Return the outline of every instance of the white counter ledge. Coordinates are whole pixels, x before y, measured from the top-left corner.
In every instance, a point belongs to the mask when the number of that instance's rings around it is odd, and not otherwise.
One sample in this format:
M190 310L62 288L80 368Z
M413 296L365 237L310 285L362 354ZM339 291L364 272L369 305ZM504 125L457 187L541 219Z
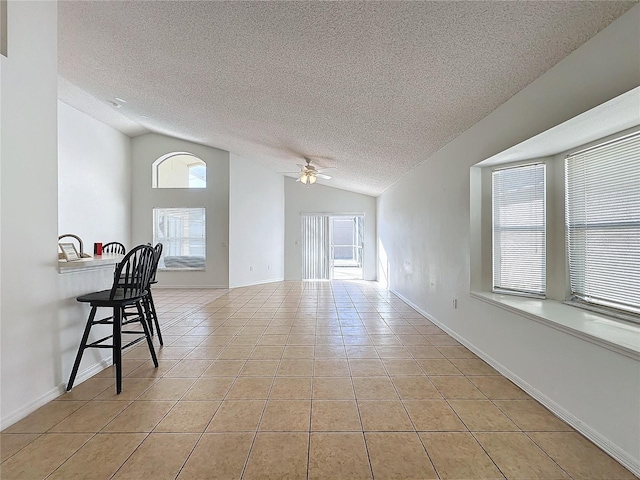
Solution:
M101 255L95 255L95 256L72 261L67 261L62 259L58 261L59 274L83 271L106 268L106 267L111 268L120 262L124 257L123 255L115 254L105 254Z

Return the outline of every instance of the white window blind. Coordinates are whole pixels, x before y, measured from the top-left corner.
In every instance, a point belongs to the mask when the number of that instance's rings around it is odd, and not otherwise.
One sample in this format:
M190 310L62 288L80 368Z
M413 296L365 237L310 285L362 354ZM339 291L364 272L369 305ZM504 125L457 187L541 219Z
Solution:
M158 266L159 270L204 270L206 258L205 215L205 208L153 208L153 215L154 228L153 243L163 243L163 252Z
M545 164L534 164L503 169L492 172L493 254L493 291L510 292L544 297L546 288L546 243L545 220Z
M329 229L330 219L328 215L315 214L302 214L301 218L302 230L302 280L322 280L331 278L330 232Z
M570 280L572 299L640 314L640 134L633 134L568 156L565 161L566 195L566 222Z

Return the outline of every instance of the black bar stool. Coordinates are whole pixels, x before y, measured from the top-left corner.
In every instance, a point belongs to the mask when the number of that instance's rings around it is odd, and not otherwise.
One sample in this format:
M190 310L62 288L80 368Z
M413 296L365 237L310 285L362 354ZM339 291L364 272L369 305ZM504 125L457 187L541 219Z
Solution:
M146 289L146 294L142 299L142 304L145 315L151 335L154 336L154 323L159 342L162 347L163 341L159 323L159 321L152 296L151 285L157 283L156 276L159 261L162 253L163 246L160 242L154 248L154 252L152 270L149 284ZM126 306L125 316L126 318L137 315L136 311L131 312L134 306L135 305Z
M126 250L125 246L121 243L117 242L110 242L105 244L104 244L102 248L103 253L109 253L125 255L126 251Z
M111 289L84 295L77 297L77 301L91 304L91 310L67 387L67 391L71 390L85 349L90 348L111 348L113 352L113 362L116 368L116 393L121 394L122 378L122 350L141 341L146 338L147 342L154 365L158 367L157 357L151 340L151 336L142 306L143 299L147 294L152 272L154 257L154 249L148 245L140 245L129 252L115 270L113 285ZM109 324L113 326L113 334L91 343L87 343L91 327L100 324ZM95 321L97 308L112 308L112 316ZM123 346L122 341L122 333L131 334L144 334ZM122 330L122 326L138 322L142 325L143 331ZM125 316L125 308L129 306L135 306L137 315ZM109 339L113 339L111 344L103 343Z

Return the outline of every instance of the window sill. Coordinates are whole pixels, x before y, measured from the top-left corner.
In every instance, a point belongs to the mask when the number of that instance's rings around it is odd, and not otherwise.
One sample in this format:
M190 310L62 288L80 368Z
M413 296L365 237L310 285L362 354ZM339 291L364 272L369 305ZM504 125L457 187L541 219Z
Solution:
M622 354L640 361L640 326L619 320L613 319L604 315L574 307L555 300L545 300L485 292L472 291L470 296L531 319Z

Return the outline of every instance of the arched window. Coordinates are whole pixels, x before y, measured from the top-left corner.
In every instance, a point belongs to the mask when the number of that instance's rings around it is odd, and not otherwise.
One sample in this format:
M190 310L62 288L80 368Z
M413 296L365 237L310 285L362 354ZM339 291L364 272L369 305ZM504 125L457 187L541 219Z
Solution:
M153 163L152 170L152 188L206 188L206 163L198 157L190 153L184 152L174 152L165 155L159 158Z

